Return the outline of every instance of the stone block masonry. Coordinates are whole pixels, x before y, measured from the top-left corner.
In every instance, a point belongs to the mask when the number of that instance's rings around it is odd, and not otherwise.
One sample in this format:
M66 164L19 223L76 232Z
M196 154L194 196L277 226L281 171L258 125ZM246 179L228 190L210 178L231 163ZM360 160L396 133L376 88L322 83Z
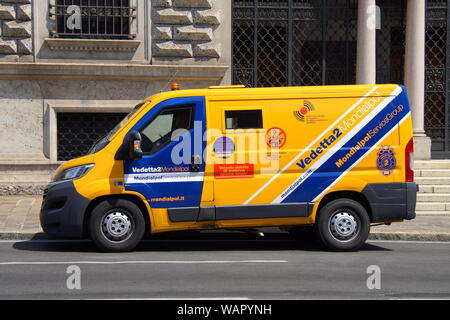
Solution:
M0 0L0 61L17 61L21 57L26 56L31 57L33 52L32 37L32 0Z
M152 30L153 54L156 57L181 58L197 58L216 59L220 58L220 44L214 36L214 32L221 23L221 11L214 8L214 1L210 0L152 0L153 10L153 26Z

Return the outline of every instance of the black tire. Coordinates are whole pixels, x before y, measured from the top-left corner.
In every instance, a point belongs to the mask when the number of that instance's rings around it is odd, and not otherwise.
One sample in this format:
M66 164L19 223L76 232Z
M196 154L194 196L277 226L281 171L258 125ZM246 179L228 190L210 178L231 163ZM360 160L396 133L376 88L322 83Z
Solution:
M126 252L134 250L143 238L145 231L145 220L141 211L137 205L125 199L108 199L98 204L93 210L90 216L88 225L90 237L98 248L102 251L107 252ZM117 228L117 231L126 232L124 235L119 237L119 233L113 234L109 234L107 230L115 227L107 227L107 222L110 218L117 219L122 219L122 222L128 225L121 230Z
M350 199L338 199L327 204L320 210L315 227L318 238L323 245L328 249L332 251L356 251L360 249L366 241L370 232L370 218L365 208L359 203Z

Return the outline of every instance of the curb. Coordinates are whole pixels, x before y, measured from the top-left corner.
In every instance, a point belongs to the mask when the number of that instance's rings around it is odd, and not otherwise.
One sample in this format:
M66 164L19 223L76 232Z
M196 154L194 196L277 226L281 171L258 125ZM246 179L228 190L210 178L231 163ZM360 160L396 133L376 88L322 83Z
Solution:
M34 233L11 232L0 232L0 240L47 240L52 239L52 238L44 233L40 232Z
M374 232L369 235L368 240L374 240L397 241L409 241L444 242L450 242L450 233L419 233L397 232ZM16 240L20 241L35 240L66 240L68 239L56 238L52 237L42 232L32 233L10 232L0 232L0 240Z
M450 242L450 233L419 233L397 232L374 232L369 235L369 240L376 240L399 241L418 241L439 242Z

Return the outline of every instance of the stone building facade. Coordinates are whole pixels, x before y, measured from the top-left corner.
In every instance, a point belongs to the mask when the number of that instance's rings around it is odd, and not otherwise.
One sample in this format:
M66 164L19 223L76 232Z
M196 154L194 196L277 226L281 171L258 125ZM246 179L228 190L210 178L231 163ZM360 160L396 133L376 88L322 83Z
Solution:
M12 1L11 0L0 3L0 23L2 26L0 33L0 53L5 56L2 58L7 61L33 61L32 34L32 9L31 0Z
M36 193L35 186L45 184L51 172L61 161L86 151L90 144L107 131L126 113L141 100L158 92L168 90L171 81L177 80L183 88L197 88L230 83L231 45L231 7L229 1L213 0L107 0L103 1L17 0L0 0L0 183L1 193L31 192ZM66 30L69 3L81 6L82 26L85 30ZM117 20L120 15L126 30L111 32L110 26L118 28ZM87 15L99 25L106 24L104 29L85 22ZM116 21L103 17L112 15Z
M46 183L52 170L62 161L81 154L143 98L168 89L171 81L178 81L182 88L199 88L214 85L245 84L249 86L347 84L356 83L399 82L407 85L411 95L418 158L429 159L432 155L432 143L448 143L439 156L447 157L450 144L449 119L437 124L447 139L430 140L426 126L427 97L447 114L449 101L446 86L440 91L445 99L439 103L434 90L426 97L426 82L435 83L431 76L442 77L436 70L447 69L450 61L438 68L425 63L426 55L447 56L446 52L426 47L431 40L438 47L446 46L447 26L449 5L441 0L191 0L0 0L0 193L36 192L35 186ZM368 28L366 21L371 18L370 8L376 5L381 9L381 30ZM430 18L438 25L427 24L427 13L445 12L445 17ZM384 55L377 53L382 46L386 47ZM436 37L446 38L442 44Z

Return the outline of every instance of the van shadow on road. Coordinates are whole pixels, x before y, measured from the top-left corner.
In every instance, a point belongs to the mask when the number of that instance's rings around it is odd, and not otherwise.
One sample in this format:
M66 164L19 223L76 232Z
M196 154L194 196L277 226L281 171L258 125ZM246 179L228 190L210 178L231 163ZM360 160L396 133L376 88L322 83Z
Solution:
M295 251L325 252L322 246L310 235L306 235L299 240L294 240L286 233L281 232L277 233L265 233L264 239L254 234L249 234L238 232L194 232L177 232L158 235L144 241L136 248L135 252L180 252L191 251L195 252L208 251ZM14 249L26 251L57 252L83 252L90 253L99 251L91 241L64 241L58 242L57 239L43 239L41 235L30 241L24 241L18 242L13 245ZM371 244L365 244L360 251L389 251L391 250L380 246Z

